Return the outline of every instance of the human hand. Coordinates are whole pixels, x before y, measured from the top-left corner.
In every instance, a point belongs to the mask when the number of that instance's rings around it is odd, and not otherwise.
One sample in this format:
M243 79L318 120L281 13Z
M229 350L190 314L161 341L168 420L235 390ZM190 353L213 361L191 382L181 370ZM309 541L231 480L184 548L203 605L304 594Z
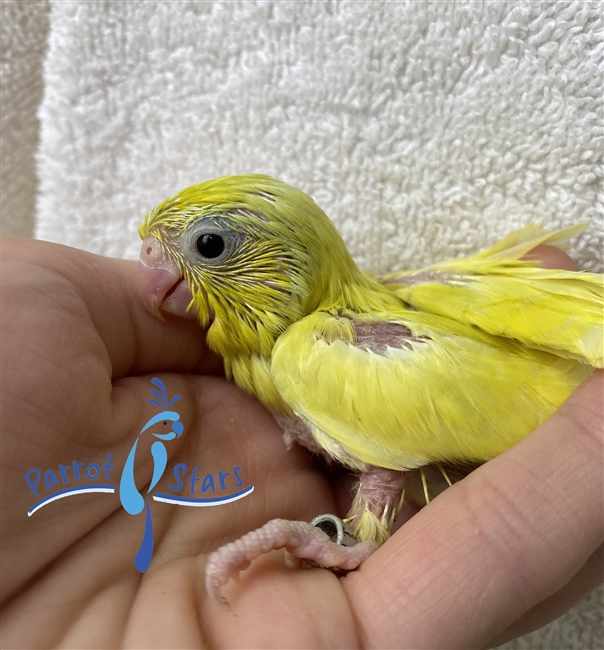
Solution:
M2 452L2 635L4 647L198 647L204 644L213 647L482 647L540 626L570 607L601 580L602 506L601 420L602 416L602 372L589 379L553 418L527 439L451 488L408 522L356 572L341 580L321 569L295 571L285 568L281 551L255 561L240 581L223 589L233 609L224 612L206 597L203 587L203 562L210 551L275 517L307 520L322 512L342 513L340 477L330 481L300 447L287 451L272 417L258 404L216 374L221 364L206 349L197 324L175 318L162 324L140 306L135 283L136 265L41 242L5 240L3 269ZM103 464L108 455L118 471L150 412L147 400L152 376L161 377L171 395L183 395L177 404L185 434L167 445L171 461L199 467L201 475L242 466L245 483L256 486L251 497L217 508L188 508L152 503L156 542L153 564L143 575L132 564L141 539L143 521L125 513L116 494L81 495L51 504L27 518L33 497L22 476L32 467L55 469L72 461ZM153 469L150 462L137 466L137 484L149 483ZM171 472L159 483L158 490L172 480Z

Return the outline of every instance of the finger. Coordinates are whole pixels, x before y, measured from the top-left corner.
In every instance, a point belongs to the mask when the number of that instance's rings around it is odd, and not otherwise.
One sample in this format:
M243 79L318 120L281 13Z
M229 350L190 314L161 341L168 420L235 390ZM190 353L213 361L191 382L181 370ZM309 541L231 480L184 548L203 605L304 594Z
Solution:
M343 581L357 619L363 644L374 647L447 648L485 646L518 618L567 584L602 543L602 445L603 373L597 370L553 416L528 438L485 465L441 495L390 539L359 571Z
M163 323L147 313L139 299L136 284L136 263L102 257L64 246L31 240L4 240L3 286L9 288L16 304L14 311L28 309L34 319L45 313L48 319L45 327L52 328L53 323L62 334L67 335L77 326L80 338L89 334L90 325L98 333L108 353L113 378L146 372L175 371L187 372L198 370L216 371L220 364L205 346L205 337L197 322L168 316Z
M495 639L490 642L489 647L494 647L540 628L562 615L601 584L603 577L603 555L604 549L601 545L590 557L584 565L563 588L531 609L518 619L506 630Z
M573 260L562 250L553 246L544 245L540 245L531 250L523 259L530 260L539 260L543 268L550 269L558 269L572 271L576 271L576 266Z

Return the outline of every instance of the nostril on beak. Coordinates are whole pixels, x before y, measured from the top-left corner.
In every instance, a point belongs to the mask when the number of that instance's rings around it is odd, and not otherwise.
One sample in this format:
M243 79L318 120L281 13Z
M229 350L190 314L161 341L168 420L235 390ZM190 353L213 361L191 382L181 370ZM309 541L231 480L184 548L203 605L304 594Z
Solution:
M143 264L151 268L164 267L166 262L166 259L162 247L156 239L151 235L147 235L143 241L140 258Z

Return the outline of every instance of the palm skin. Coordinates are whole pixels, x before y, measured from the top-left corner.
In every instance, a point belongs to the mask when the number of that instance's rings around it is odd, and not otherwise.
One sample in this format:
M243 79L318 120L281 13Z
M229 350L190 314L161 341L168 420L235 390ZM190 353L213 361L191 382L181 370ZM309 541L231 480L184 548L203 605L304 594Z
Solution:
M602 506L601 422L603 373L597 373L580 388L559 413L523 442L470 475L409 521L357 571L341 580L321 569L295 571L284 567L282 551L255 561L239 582L223 588L232 608L223 611L207 598L203 588L204 560L210 551L275 517L307 520L322 512L344 513L342 478L328 479L306 452L296 446L287 452L273 418L255 401L219 376L220 362L206 350L196 322L174 318L162 324L139 304L135 280L136 264L105 259L60 246L7 239L3 242L2 377L2 638L4 647L234 647L481 647L536 627L562 613L601 580ZM195 509L152 503L156 543L153 564L142 577L133 566L144 523L122 511L117 495L83 495L53 503L27 518L33 498L22 478L31 467L50 468L73 461L103 463L110 451L118 472L149 411L150 377L160 376L171 395L182 394L178 407L185 435L167 445L170 461L199 466L201 474L241 465L246 483L256 486L252 496L222 507ZM151 478L152 465L136 468L139 485ZM554 265L568 264L556 250ZM158 489L171 481L166 475Z

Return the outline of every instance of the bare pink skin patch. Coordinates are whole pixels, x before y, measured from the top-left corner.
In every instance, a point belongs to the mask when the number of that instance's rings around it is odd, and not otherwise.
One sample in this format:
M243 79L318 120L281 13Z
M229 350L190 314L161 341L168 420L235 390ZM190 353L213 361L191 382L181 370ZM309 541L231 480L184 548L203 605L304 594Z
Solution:
M289 416L276 413L273 413L273 417L282 430L284 440L288 449L290 448L292 443L296 442L313 453L320 454L331 460L331 458L316 442L309 427L301 418L294 416Z
M355 346L361 348L369 350L377 354L384 355L388 347L393 348L401 348L412 349L412 344L430 339L426 336L416 335L406 326L398 323L384 322L354 322L355 334Z

